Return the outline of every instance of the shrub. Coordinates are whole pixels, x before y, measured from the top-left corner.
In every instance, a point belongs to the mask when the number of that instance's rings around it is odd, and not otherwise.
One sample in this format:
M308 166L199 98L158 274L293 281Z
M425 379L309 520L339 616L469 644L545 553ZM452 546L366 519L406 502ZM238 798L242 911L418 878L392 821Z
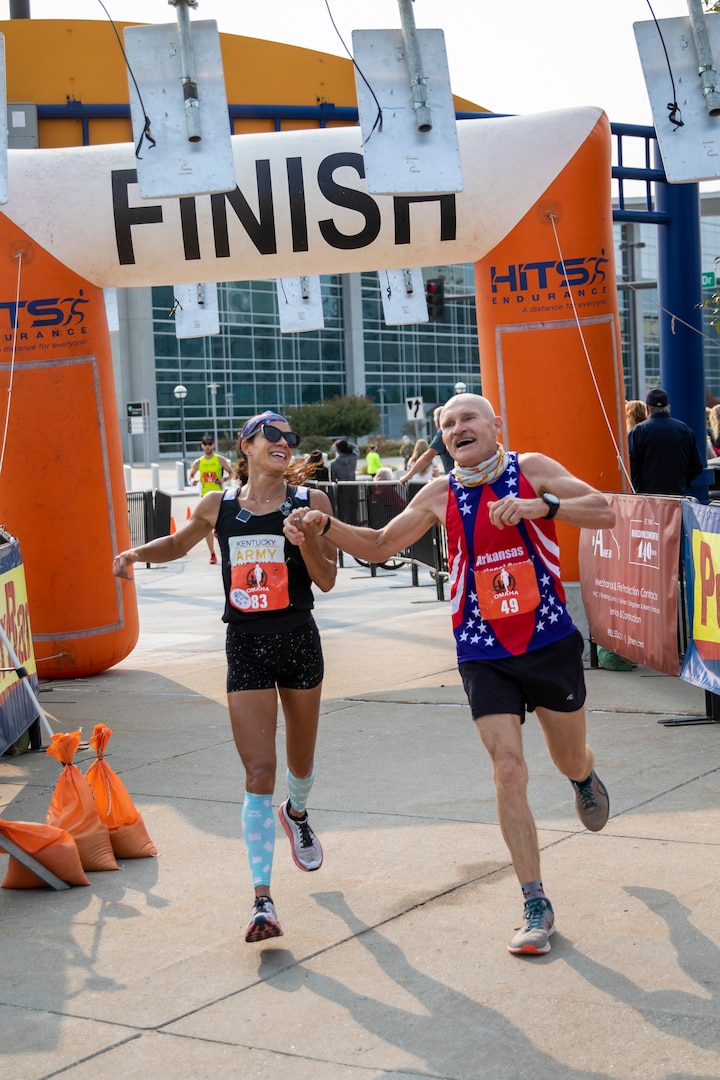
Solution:
M304 455L309 453L316 449L320 450L324 453L328 453L333 443L332 439L323 435L307 435L302 438L298 447L298 453Z

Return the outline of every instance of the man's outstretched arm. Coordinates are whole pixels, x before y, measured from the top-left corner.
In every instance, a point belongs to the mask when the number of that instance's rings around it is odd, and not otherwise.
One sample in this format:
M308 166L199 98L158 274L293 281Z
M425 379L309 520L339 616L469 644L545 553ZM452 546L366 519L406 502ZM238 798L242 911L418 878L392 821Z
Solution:
M284 528L286 537L295 545L301 545L307 536L323 534L346 553L369 562L382 562L414 543L437 522L444 524L445 508L447 497L447 483L441 478L425 487L400 514L393 518L384 528L377 530L365 527L349 525L318 510L303 511L295 510L286 520Z

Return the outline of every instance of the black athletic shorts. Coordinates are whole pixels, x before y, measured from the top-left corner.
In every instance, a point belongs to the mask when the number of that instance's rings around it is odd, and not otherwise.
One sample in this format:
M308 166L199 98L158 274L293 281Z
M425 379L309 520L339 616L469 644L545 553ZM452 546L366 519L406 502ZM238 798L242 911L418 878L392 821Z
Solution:
M228 624L226 639L226 653L228 665L227 680L227 692L273 688L310 689L316 687L323 680L324 668L320 637L315 621L311 618L308 622L296 628L275 633L252 633L244 632L232 624Z
M484 715L509 713L520 716L523 723L526 709L532 712L538 706L559 712L574 712L583 706L586 696L583 662L584 641L581 632L576 629L572 634L551 645L516 656L494 660L462 662L459 669L474 719Z

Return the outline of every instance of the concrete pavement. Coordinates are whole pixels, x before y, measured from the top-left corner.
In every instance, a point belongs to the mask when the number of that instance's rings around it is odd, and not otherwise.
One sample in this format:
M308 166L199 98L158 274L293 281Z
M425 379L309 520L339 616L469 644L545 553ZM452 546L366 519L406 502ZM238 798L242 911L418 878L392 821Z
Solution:
M556 908L557 928L548 957L512 958L504 947L521 917L520 893L498 828L489 765L471 720L453 658L448 603L439 602L428 574L414 590L407 570L371 575L348 558L333 592L316 603L327 667L311 818L326 850L321 871L303 875L293 864L279 827L272 890L286 936L258 946L243 943L252 898L241 835L242 773L229 730L225 700L219 568L209 566L204 543L175 565L136 569L142 634L135 652L117 668L92 678L42 684L41 702L63 732L103 722L114 730L106 757L130 790L159 852L158 858L122 862L119 872L90 873L91 886L62 892L1 890L0 1078L34 1080L60 1075L77 1080L219 1080L256 1077L271 1080L481 1080L608 1078L683 1080L720 1076L720 939L717 886L720 833L719 725L664 727L658 720L705 715L702 691L642 668L627 674L588 670L590 741L611 797L611 820L600 835L584 832L574 814L570 785L551 767L534 717L526 723L525 738L547 890ZM57 761L43 753L0 759L0 815L17 820L43 820L59 770ZM81 749L75 761L84 772L94 755ZM278 776L285 776L280 715ZM173 515L184 521L184 503L177 499ZM286 796L279 781L274 805Z

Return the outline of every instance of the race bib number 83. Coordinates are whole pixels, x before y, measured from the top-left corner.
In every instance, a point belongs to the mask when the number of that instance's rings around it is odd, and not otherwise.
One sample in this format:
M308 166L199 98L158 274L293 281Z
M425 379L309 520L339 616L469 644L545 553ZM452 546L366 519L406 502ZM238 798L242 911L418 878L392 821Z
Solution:
M232 606L245 613L281 610L289 605L288 576L284 553L284 536L261 534L249 536L231 537L229 543L231 582L229 601Z

